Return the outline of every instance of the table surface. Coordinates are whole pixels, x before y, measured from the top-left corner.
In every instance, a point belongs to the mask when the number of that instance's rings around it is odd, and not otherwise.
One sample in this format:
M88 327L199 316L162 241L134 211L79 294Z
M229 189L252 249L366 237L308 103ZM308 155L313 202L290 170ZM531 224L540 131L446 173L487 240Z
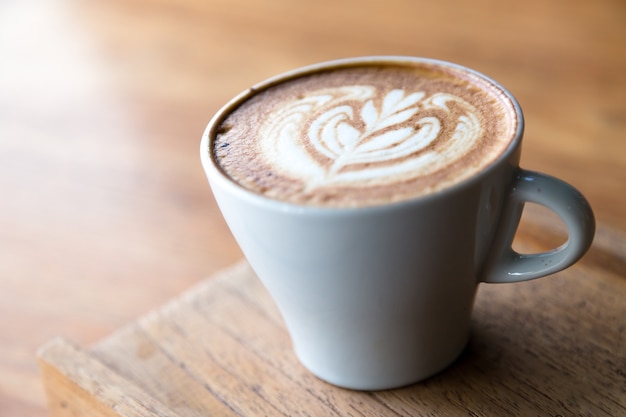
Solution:
M207 122L223 103L252 84L289 69L329 59L363 55L414 55L453 61L482 71L508 87L523 105L527 124L522 164L525 168L546 172L572 183L587 196L602 227L626 234L626 24L626 3L621 0L575 1L531 0L507 3L493 0L427 2L410 0L319 2L276 0L132 0L92 1L62 0L11 0L0 3L0 284L0 414L8 416L48 416L35 356L38 347L60 334L86 346L93 343L208 276L242 258L240 252L220 216L199 163L199 138Z

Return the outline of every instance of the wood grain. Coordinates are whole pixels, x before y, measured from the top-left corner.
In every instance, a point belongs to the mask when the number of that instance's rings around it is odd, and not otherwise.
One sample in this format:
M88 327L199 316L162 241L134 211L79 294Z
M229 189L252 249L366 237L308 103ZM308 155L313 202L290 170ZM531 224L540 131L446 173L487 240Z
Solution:
M624 332L626 312L626 278L624 274L626 238L601 230L598 247L584 261L557 277L516 284L481 286L476 302L471 343L461 357L448 369L423 382L401 389L373 392L358 392L335 387L317 379L300 365L292 351L290 341L274 303L245 262L229 267L162 307L133 322L85 351L60 338L41 349L40 359L54 417L93 415L94 404L104 409L101 416L161 416L198 417L208 415L255 416L259 415L312 416L441 416L460 415L483 416L626 416L626 336ZM560 234L546 223L526 222L531 225L517 244L529 251L539 250L546 244L543 236ZM540 229L539 240L531 237Z
M240 259L241 254L216 209L198 160L199 137L207 121L222 104L249 85L282 71L324 60L358 55L401 54L447 59L478 69L504 84L518 97L526 113L527 127L522 161L525 168L547 172L570 182L588 196L600 223L608 230L626 232L626 140L626 4L622 0L574 1L561 0L510 2L491 0L433 2L400 0L379 1L195 0L112 0L107 2L67 0L0 1L0 300L0 415L23 417L49 415L34 354L38 347L61 334L83 346L90 345L208 276ZM600 264L613 261L593 257Z

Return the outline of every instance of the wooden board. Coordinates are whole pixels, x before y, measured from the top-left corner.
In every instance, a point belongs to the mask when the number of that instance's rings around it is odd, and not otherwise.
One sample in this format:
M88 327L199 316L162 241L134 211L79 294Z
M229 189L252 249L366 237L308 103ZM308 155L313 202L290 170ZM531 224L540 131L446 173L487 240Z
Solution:
M450 368L427 381L400 389L375 392L357 392L338 388L318 380L297 362L281 319L271 299L244 261L207 279L193 289L85 350L62 337L51 341L39 350L39 360L52 414L56 417L78 416L109 417L157 416L162 417L310 415L315 416L626 416L626 238L600 227L592 250L575 266L552 277L518 284L482 284L477 297L473 319L473 335L467 350ZM524 223L524 233L515 243L521 250L539 250L564 237L553 221L540 216Z

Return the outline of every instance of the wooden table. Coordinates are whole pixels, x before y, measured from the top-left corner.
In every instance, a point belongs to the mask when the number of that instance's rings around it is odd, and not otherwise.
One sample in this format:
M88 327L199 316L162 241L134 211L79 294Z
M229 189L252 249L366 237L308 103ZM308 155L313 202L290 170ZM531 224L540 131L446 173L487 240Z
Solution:
M299 2L283 0L128 0L124 1L26 0L0 3L0 301L0 416L49 416L36 359L37 349L60 334L83 346L100 346L98 342L189 288L242 258L217 210L198 160L199 137L207 121L224 102L251 84L282 71L320 61L348 56L386 54L425 56L458 62L481 71L503 83L516 95L525 110L527 127L522 164L527 168L551 173L575 185L589 198L606 239L600 241L604 246L576 266L572 275L588 274L588 279L605 279L592 273L597 266L610 264L613 278L595 283L607 293L624 294L626 271L622 243L626 230L626 6L622 0L501 2L492 0L429 2L391 0L387 1ZM626 377L625 316L615 316L612 329L618 329L613 350L603 353L616 364L612 369L613 392L623 392ZM584 308L571 332L591 338L603 331L591 328ZM537 291L552 291L563 274L535 283ZM600 301L592 310L601 315L612 311ZM552 305L542 306L541 316L550 317ZM528 390L526 396L557 395Z

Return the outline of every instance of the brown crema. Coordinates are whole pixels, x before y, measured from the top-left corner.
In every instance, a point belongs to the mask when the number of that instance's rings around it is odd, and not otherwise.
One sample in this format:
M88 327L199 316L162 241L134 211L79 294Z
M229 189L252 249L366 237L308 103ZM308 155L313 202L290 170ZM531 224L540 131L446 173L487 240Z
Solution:
M497 85L469 71L433 62L382 62L339 65L291 76L260 89L252 90L220 120L211 133L210 155L226 176L244 188L271 198L296 204L337 207L372 206L414 198L437 192L466 180L488 167L506 150L515 137L519 121L513 103Z

